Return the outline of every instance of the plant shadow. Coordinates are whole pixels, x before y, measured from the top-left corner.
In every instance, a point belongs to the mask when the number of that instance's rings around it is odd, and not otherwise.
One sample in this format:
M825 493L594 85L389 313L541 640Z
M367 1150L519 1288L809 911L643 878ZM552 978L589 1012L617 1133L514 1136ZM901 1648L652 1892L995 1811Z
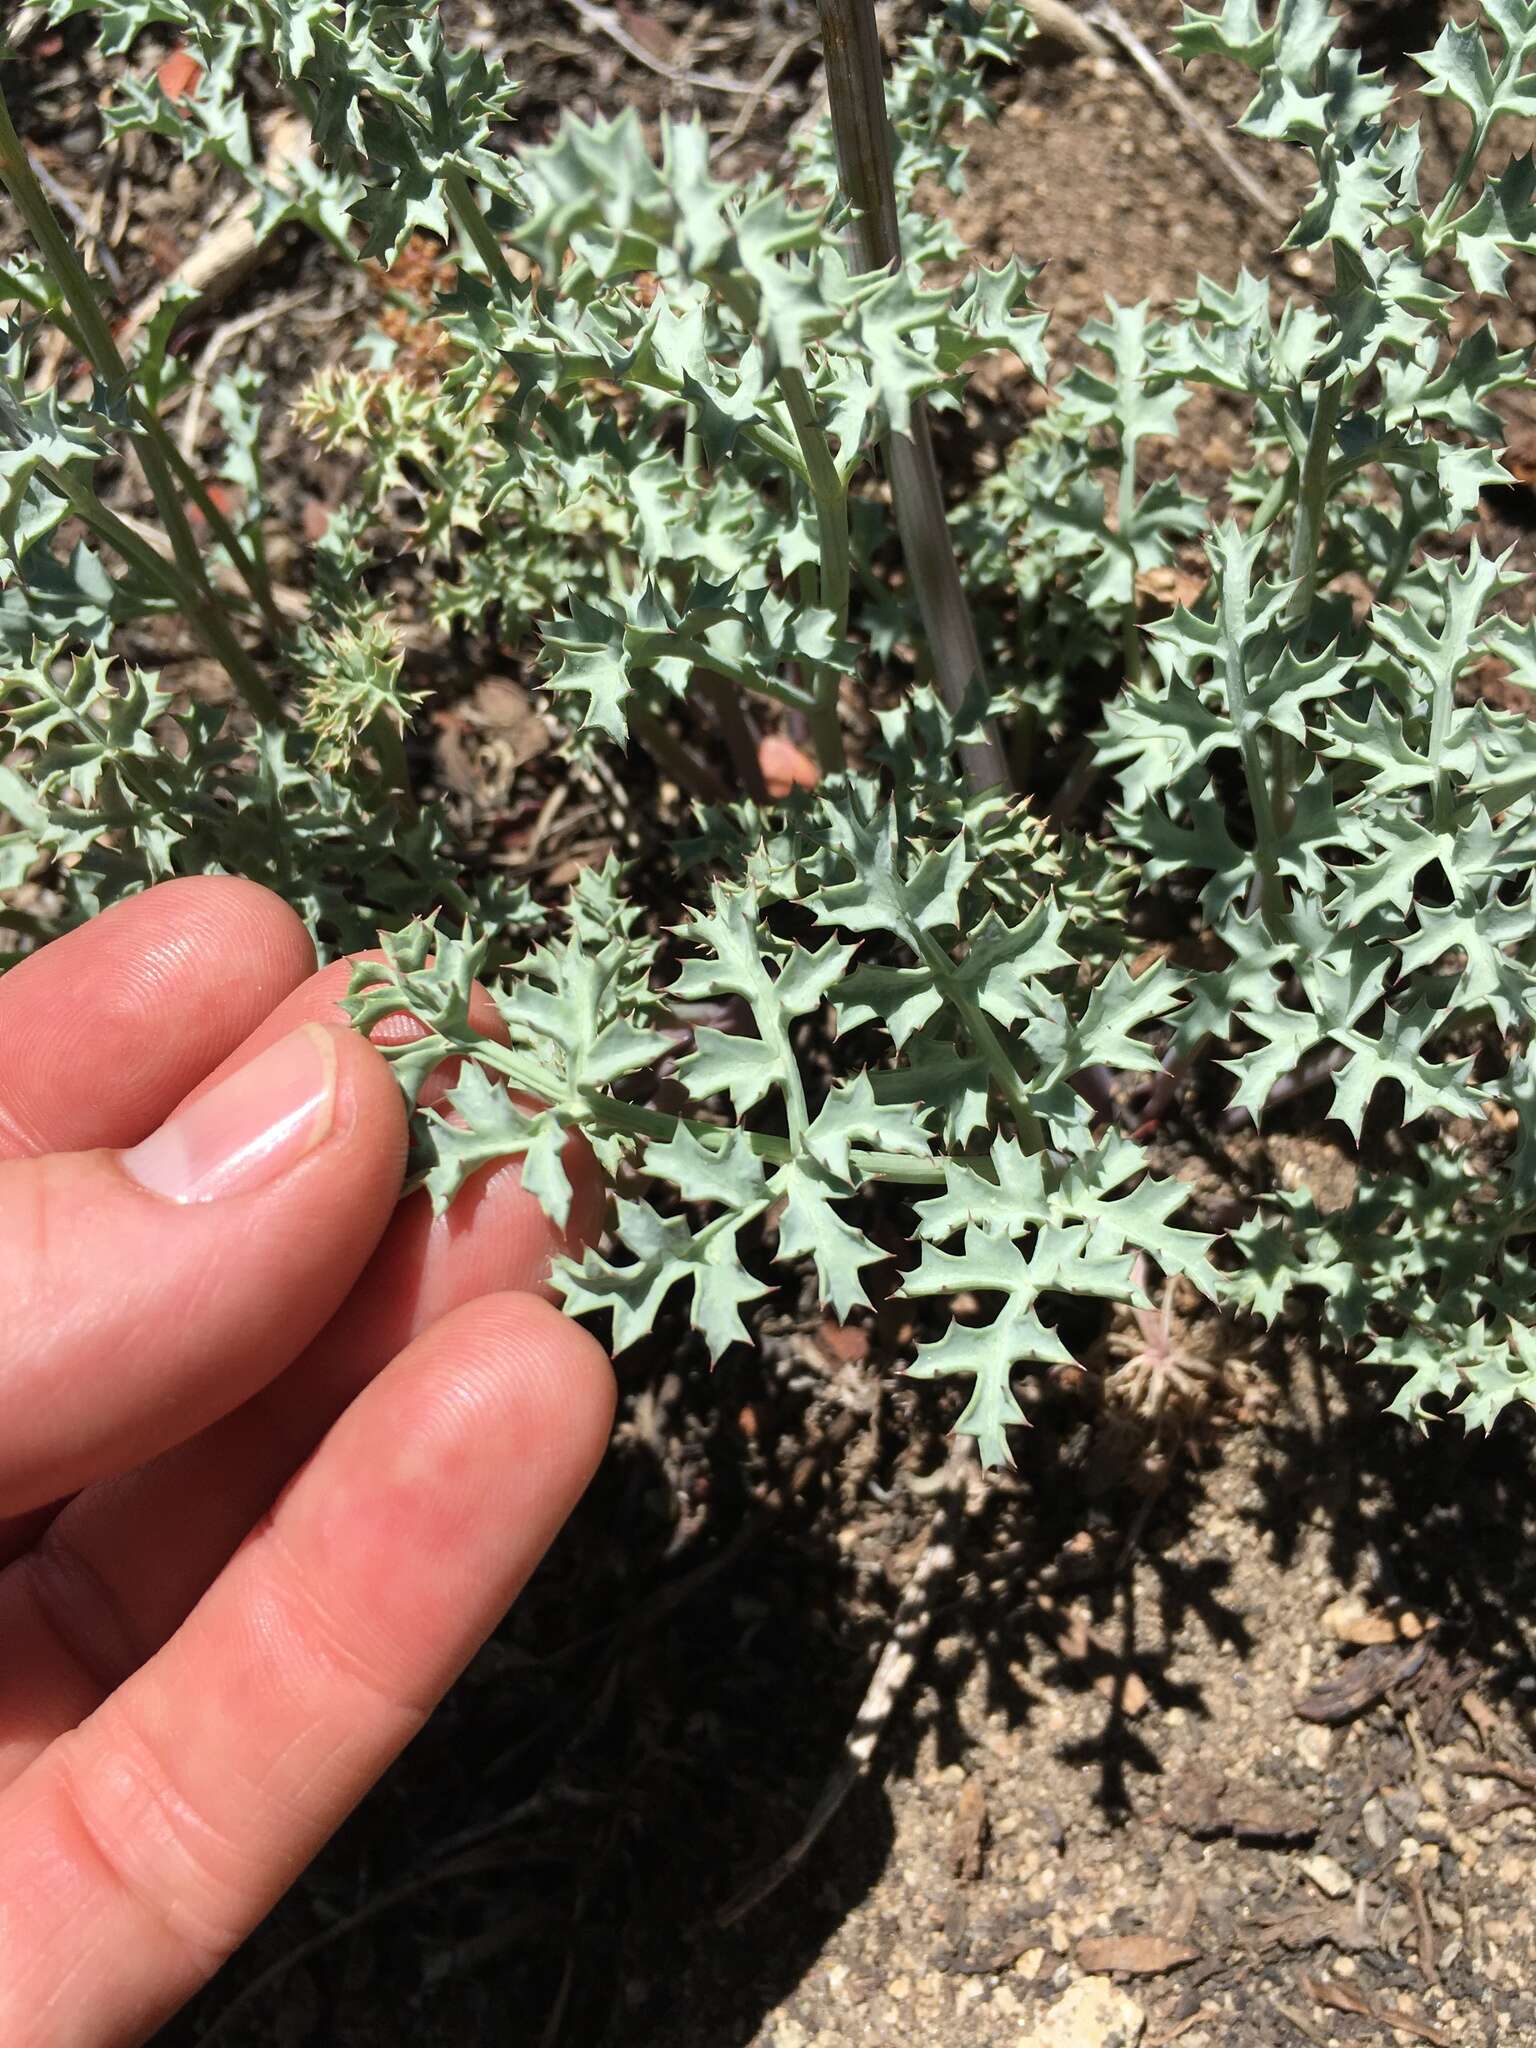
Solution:
M1206 1547L1199 1515L1234 1424L1148 1495L1076 1373L1033 1384L1017 1473L971 1487L914 1681L887 1724L875 1765L785 1884L732 1926L716 1916L795 1841L840 1758L900 1595L933 1531L938 1504L921 1479L944 1460L935 1390L891 1384L878 1324L868 1359L831 1359L787 1312L759 1358L727 1359L711 1379L680 1328L654 1339L628 1380L614 1453L524 1599L403 1759L216 1983L162 2035L167 2048L292 2048L302 2042L607 2048L620 2042L744 2048L815 1967L836 1927L878 1884L895 1844L890 1786L968 1756L989 1716L1090 1782L1106 1826L1128 1828L1162 1799L1162 1715L1209 1724L1200 1657L1250 1658L1264 1615L1245 1612L1237 1551L1252 1541L1284 1569L1304 1528L1321 1520L1338 1583L1441 1617L1445 1642L1476 1660L1480 1688L1519 1703L1531 1692L1530 1422L1524 1417L1483 1443L1446 1428L1425 1441L1380 1413L1380 1386L1317 1368L1303 1344L1270 1347L1278 1404L1245 1451L1257 1482L1223 1549ZM1078 1695L1067 1734L1054 1708Z

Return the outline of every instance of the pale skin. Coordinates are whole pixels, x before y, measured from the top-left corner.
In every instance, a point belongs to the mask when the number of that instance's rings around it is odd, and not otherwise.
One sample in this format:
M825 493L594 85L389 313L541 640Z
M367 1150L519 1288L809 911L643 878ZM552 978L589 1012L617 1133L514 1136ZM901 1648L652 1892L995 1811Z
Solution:
M488 1171L436 1222L418 1195L398 1205L405 1111L384 1059L341 1018L346 964L317 973L306 933L278 898L250 883L210 878L164 884L35 954L0 980L0 1246L4 1246L6 1335L0 1362L0 2038L8 2048L111 2048L144 2040L238 1945L415 1731L514 1598L592 1475L611 1422L614 1383L600 1347L541 1295L557 1238L509 1165ZM574 1160L573 1243L600 1228L602 1191L590 1166Z

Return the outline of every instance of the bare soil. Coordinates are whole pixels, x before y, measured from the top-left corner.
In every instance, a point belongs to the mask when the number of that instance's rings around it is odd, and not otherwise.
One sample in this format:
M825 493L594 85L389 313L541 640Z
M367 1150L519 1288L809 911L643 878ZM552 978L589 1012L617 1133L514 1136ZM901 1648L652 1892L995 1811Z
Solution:
M209 1991L163 2035L168 2048L504 2048L1134 2048L1296 2048L1296 2043L1536 2043L1536 1721L1530 1619L1536 1560L1530 1417L1483 1443L1446 1430L1422 1439L1381 1415L1384 1387L1319 1359L1301 1321L1261 1346L1174 1303L1169 1333L1200 1361L1203 1392L1159 1441L1117 1415L1105 1381L1138 1332L1084 1330L1085 1370L1036 1382L1013 1476L945 1480L944 1399L893 1371L910 1331L896 1302L844 1330L786 1291L764 1319L761 1356L731 1355L712 1376L696 1341L676 1327L627 1358L613 1454L542 1573L410 1752ZM1045 263L1039 294L1068 334L1113 297L1165 306L1244 264L1304 293L1309 274L1127 62L1044 37L1027 48L995 131L976 134L962 223L979 253ZM73 36L35 41L28 132L52 172L109 237L131 305L197 240L217 195L148 147L102 164L93 103L105 73ZM703 93L733 166L772 165L816 82L808 0L712 13L675 3L617 17L658 63L757 83L792 38L773 98ZM694 95L633 60L564 0L456 0L454 14L526 80L523 121L538 136L562 105L685 105ZM379 314L376 294L298 239L234 288L201 332L250 317L224 345L288 391ZM1167 1164L1236 1194L1305 1177L1324 1198L1349 1199L1349 1161L1303 1128L1235 1140L1196 1101L1169 1133ZM885 1719L874 1763L785 1882L749 1912L732 1910L796 1840L838 1768L906 1587L938 1558L913 1638L917 1669ZM510 830L542 802L473 673L438 722L444 788ZM1358 7L1351 32L1398 76L1438 30L1432 5ZM293 440L274 404L270 456L296 531L343 486ZM1217 491L1235 445L1215 403L1178 451L1152 452ZM1490 545L1524 539L1536 502L1525 485L1484 508ZM1231 75L1203 64L1183 83L1220 126L1242 103ZM1006 377L979 392L972 425L1002 431L1032 400ZM1119 1988L1119 2023L1066 2029L1083 1981ZM1283 152L1245 147L1245 160L1282 200L1301 175ZM1126 0L1126 19L1161 48L1178 6ZM1536 282L1517 298L1529 341Z

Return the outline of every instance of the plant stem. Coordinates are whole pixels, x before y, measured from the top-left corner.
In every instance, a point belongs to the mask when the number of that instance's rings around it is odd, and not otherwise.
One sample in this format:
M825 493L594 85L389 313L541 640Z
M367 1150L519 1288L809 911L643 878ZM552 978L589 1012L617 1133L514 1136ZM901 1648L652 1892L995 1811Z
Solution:
M666 1142L684 1128L706 1145L728 1145L735 1129L621 1100L594 1088L579 1090L580 1110L595 1124L615 1133ZM472 1047L444 1040L444 1057L466 1057L502 1074L517 1091L547 1105L551 1102L549 1073L527 1057L489 1040L475 1040ZM856 1148L849 1154L858 1179L878 1178L921 1184L938 1184L946 1178L946 1167L940 1159ZM803 1149L791 1138L744 1130L740 1132L755 1155L780 1166L792 1162ZM986 1161L978 1161L979 1170L986 1170Z
M1249 528L1250 533L1265 531L1274 523L1295 487L1297 467L1294 457L1281 472L1274 477L1251 517Z
M736 1127L723 1127L700 1119L652 1110L591 1091L583 1091L583 1101L594 1121L616 1132L665 1142L683 1128L706 1144L727 1143ZM854 1148L849 1154L856 1181L875 1178L921 1184L941 1183L947 1175L944 1163L938 1159ZM789 1139L747 1130L740 1130L751 1150L759 1157L778 1165L789 1163L798 1155Z
M191 625L227 671L252 713L265 723L279 716L276 700L231 631L218 599L208 584L200 550L187 519L168 456L169 440L162 422L149 410L135 405L140 431L133 437L186 589L180 596ZM39 184L0 93L0 179L37 244L52 278L67 302L86 355L99 376L117 393L132 398L131 376L77 252ZM106 538L102 518L112 518L96 496L55 470L53 476L79 511ZM123 547L121 522L112 522L119 530L111 539L127 559L138 561L152 552L139 545Z
M1445 191L1425 226L1425 245L1430 252L1439 247L1451 212L1461 199L1486 143L1492 124L1492 119L1475 120L1469 138ZM1507 53L1494 75L1493 90L1495 97L1506 82L1511 60ZM1515 63L1523 62L1523 51Z
M1321 386L1316 399L1297 485L1297 505L1291 540L1289 572L1295 586L1281 622L1289 633L1304 629L1311 612L1316 593L1332 443L1343 395L1342 378Z
M1278 863L1277 828L1277 791L1272 788L1261 747L1256 716L1251 710L1243 661L1244 614L1247 578L1243 576L1241 588L1230 573L1223 577L1220 602L1227 653L1225 680L1230 719L1237 734L1255 831L1255 854L1260 903L1270 936L1279 937L1284 929L1285 903Z
M1141 670L1141 644L1137 629L1136 610L1135 562L1129 546L1124 539L1135 513L1136 458L1139 437L1127 434L1122 445L1117 507L1117 530L1128 555L1131 586L1129 598L1122 619L1122 649L1125 684L1133 689L1139 682Z
M836 638L846 637L851 586L851 557L846 484L840 474L803 373L797 365L780 362L773 374L794 432L797 458L791 465L810 491L816 508L819 555L818 591L820 607L833 614ZM807 709L819 766L824 774L838 774L847 767L838 710L842 671L835 660L817 666ZM748 290L738 281L721 284L721 297L750 336L756 329L756 309Z
M179 482L199 508L211 532L222 545L259 610L273 643L281 646L287 631L276 604L265 562L246 546L203 482L181 454L174 441L165 436L164 453ZM147 424L158 428L159 422L134 398L134 413Z
M784 365L776 377L806 466L807 480L816 503L818 538L820 542L819 593L821 608L833 614L835 636L840 642L846 638L851 590L851 559L846 485L840 475L801 371ZM835 659L817 668L810 717L811 733L823 774L843 772L846 762L838 710L842 670Z
M1026 1153L1046 1151L1046 1135L1029 1102L1024 1082L1010 1051L988 1017L957 976L949 953L925 932L914 928L903 936L917 950L938 989L960 1017L966 1031L1008 1107Z
M843 194L856 215L849 232L855 266L862 274L900 269L901 251L880 49L873 0L819 0L825 69ZM984 671L974 621L965 595L944 505L925 404L913 404L909 433L887 435L884 450L903 554L928 640L939 696L951 712L958 715ZM973 792L1009 784L1007 761L994 721L988 720L980 737L959 748L963 772Z
M129 392L129 403L144 433L155 436L163 454L184 490L197 504L209 526L229 554L233 565L262 614L274 642L280 642L286 630L275 603L265 561L258 550L248 551L201 480L182 455L174 439L164 432L158 419L136 391ZM56 309L49 316L83 361L92 361L91 353L77 324Z
M494 233L477 203L468 180L462 171L456 168L446 172L444 184L446 197L463 232L479 257L490 279L510 298L518 297L518 282Z
M813 707L812 693L783 678L760 675L745 664L737 662L711 648L706 641L692 636L680 636L670 643L668 652L737 685L741 690L754 690L772 697L808 714Z
M1316 598L1324 514L1326 509L1333 438L1343 396L1342 378L1323 385L1317 394L1297 475L1297 494L1288 567L1293 588L1279 623L1288 637L1304 636ZM1294 742L1283 734L1274 734L1271 746L1271 806L1277 839L1288 829L1293 813L1297 768Z
M248 708L263 724L279 724L281 710L267 683L230 628L218 600L183 576L179 566L164 559L99 499L89 486L56 465L42 464L41 469L51 486L67 499L75 515L181 609L184 617L229 675Z

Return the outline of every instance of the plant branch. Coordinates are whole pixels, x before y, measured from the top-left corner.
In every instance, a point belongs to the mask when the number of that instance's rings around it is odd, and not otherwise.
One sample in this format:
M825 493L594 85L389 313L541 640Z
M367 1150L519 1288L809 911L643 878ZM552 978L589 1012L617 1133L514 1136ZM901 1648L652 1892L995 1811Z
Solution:
M1285 629L1292 632L1305 627L1315 601L1323 521L1328 493L1330 456L1343 393L1341 379L1324 384L1317 394L1297 484L1297 504L1291 540L1289 572L1295 586L1282 618Z
M842 187L855 216L849 231L855 266L863 274L899 269L901 250L880 48L872 0L819 0L827 83ZM930 648L939 695L951 712L958 715L984 671L974 622L965 594L945 510L926 406L914 401L909 434L888 434L884 451L902 549ZM988 721L981 736L959 749L966 780L975 792L1009 783L1007 760L994 722Z
M518 295L518 282L496 237L479 206L467 178L461 169L453 168L445 174L444 190L455 217L490 278L510 299Z
M851 586L851 558L846 488L801 369L795 364L780 363L773 374L794 432L797 458L791 465L811 493L816 510L819 551L818 589L820 606L833 614L837 638L846 636ZM839 716L841 672L835 661L817 665L808 708L812 737L822 773L837 774L847 767ZM750 336L757 325L750 292L740 281L721 282L721 297Z
M258 608L274 645L281 645L287 634L265 565L243 542L213 496L169 436L165 437L164 454L178 481L197 505L211 531L226 551L234 568ZM132 403L136 414L143 422L153 418L135 395Z
M956 1011L1009 1109L1025 1152L1038 1153L1047 1150L1047 1137L1029 1102L1024 1081L1009 1050L994 1025L963 984L948 953L924 932L916 930L907 940L914 945L940 992Z
M1270 935L1280 936L1286 912L1278 861L1276 790L1272 787L1249 697L1242 655L1244 622L1241 601L1231 576L1222 579L1221 602L1223 629L1228 651L1225 667L1225 682L1230 718L1237 735L1255 831L1255 858L1259 899Z
M200 549L188 521L173 472L175 453L159 417L133 399L130 373L75 248L41 188L0 93L0 179L41 252L49 272L68 303L78 337L93 368L109 387L129 399L140 429L133 437L186 590L179 597L198 635L225 668L255 717L267 723L280 716L276 700L233 634L207 578ZM96 495L55 470L66 495L93 527L142 569L148 549L124 547L121 522L112 521L118 532L108 536L102 519L112 519Z
M581 1088L576 1105L582 1117L598 1128L624 1135L667 1142L682 1128L708 1146L728 1146L735 1130L695 1118L646 1108L592 1088ZM475 1039L471 1045L443 1039L444 1057L468 1058L503 1075L518 1092L547 1105L552 1102L549 1072L529 1057L489 1040ZM855 1179L883 1179L919 1184L942 1184L947 1171L942 1160L854 1147L849 1156ZM740 1132L755 1155L778 1166L790 1162L804 1151L793 1139L744 1129Z
M189 624L230 676L248 708L262 723L279 724L281 709L263 677L233 633L218 601L204 586L200 588L184 576L179 565L163 558L130 526L110 510L87 484L54 464L39 465L51 486L67 499L75 515L182 611Z
M821 608L833 614L835 635L839 641L846 638L851 590L851 562L847 493L801 371L786 366L778 372L778 380L806 467L807 480L816 504L818 538L820 542L819 593ZM839 717L841 670L835 660L817 667L810 716L811 732L822 772L832 774L843 772L846 762Z

